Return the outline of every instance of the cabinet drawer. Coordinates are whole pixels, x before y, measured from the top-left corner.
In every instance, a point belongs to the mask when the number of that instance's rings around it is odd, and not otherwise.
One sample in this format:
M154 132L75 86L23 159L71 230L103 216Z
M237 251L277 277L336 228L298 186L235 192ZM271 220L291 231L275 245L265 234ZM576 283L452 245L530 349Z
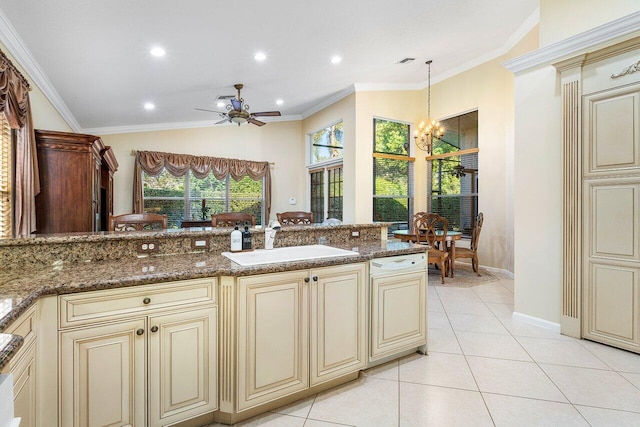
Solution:
M24 342L20 349L26 349L36 339L36 304L34 304L14 322L6 328L6 329L3 333L23 336ZM15 357L19 357L21 353L20 350Z
M142 313L152 313L158 310L188 304L212 304L216 302L217 278L208 278L130 287L65 295L59 296L59 323L61 328L97 322L114 320Z

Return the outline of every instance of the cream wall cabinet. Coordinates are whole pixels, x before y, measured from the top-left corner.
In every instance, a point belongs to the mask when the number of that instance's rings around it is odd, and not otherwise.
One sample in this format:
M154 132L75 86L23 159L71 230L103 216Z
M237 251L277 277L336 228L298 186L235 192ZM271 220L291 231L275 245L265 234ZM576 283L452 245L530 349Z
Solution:
M211 278L155 285L60 296L60 324L77 324L82 326L61 328L60 337L60 352L61 426L121 425L142 426L166 426L214 411L218 408L217 387L217 307L215 303L216 279ZM116 321L105 324L105 311ZM192 304L177 305L180 300L190 300ZM184 289L190 289L195 292L190 298Z
M366 267L363 263L348 265L238 278L238 319L237 342L238 366L237 379L237 412L260 405L359 370L366 365Z
M37 409L36 358L37 349L36 336L36 309L35 305L23 314L23 315L7 328L6 333L18 335L24 337L24 343L18 352L4 369L2 373L13 373L14 414L15 416L21 418L20 427L34 427L37 425L36 420Z
M425 271L417 271L401 274L376 277L371 278L371 316L370 331L371 335L370 352L370 361L376 361L426 344L427 337L426 302L427 277Z

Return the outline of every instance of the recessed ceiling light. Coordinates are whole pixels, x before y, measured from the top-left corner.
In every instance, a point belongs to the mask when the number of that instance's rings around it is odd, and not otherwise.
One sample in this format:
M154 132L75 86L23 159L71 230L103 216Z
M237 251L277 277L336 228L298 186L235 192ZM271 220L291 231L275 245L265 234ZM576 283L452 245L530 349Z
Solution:
M153 47L150 52L153 56L160 57L165 56L166 53L164 49L160 47Z
M225 103L221 101L217 102L216 106L219 108L223 108L225 105Z
M339 64L342 60L342 58L340 56L336 55L331 58L331 63L334 64Z
M148 110L152 110L155 109L155 105L152 103L148 102L144 104L144 109Z
M262 52L259 52L255 54L254 59L257 61L264 61L266 58L266 54Z
M281 99L277 99L276 102L277 105L281 105L285 102Z

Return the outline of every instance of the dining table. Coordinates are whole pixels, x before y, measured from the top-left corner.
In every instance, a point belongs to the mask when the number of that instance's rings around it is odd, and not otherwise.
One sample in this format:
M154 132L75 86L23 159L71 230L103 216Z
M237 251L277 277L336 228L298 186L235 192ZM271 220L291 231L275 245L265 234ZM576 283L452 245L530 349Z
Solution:
M451 230L447 230L446 238L444 243L449 253L450 262L449 265L450 277L454 277L455 269L455 242L461 239L463 232ZM394 237L404 242L417 242L417 235L410 230L404 229L406 230L397 230L393 231ZM441 242L443 234L442 230L437 230L436 235Z

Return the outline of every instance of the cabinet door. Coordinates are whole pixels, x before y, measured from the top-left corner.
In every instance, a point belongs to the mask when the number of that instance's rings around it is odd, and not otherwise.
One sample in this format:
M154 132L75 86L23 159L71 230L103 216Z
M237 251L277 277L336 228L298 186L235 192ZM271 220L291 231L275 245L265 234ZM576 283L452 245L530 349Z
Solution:
M217 307L209 307L203 309L150 317L149 326L149 426L168 425L216 410L218 401L217 394Z
M309 384L308 357L308 284L303 280L309 276L307 271L295 271L286 273L238 278L238 326L237 341L238 363L238 411L243 410L307 388Z
M35 362L36 352L36 344L34 343L29 347L15 363L11 366L10 371L13 375L14 386L13 390L14 398L14 417L21 418L20 427L36 427L36 366Z
M94 326L60 333L61 369L60 383L61 391L61 426L91 427L96 426L145 426L145 345L146 339L145 320L141 319L100 326Z
M315 385L361 369L366 365L367 357L366 344L367 340L366 321L366 266L361 265L346 265L312 270L310 317L310 385Z
M376 360L399 352L426 344L426 289L427 283L426 272L422 271L383 277L374 277L371 281L371 343L370 360Z

